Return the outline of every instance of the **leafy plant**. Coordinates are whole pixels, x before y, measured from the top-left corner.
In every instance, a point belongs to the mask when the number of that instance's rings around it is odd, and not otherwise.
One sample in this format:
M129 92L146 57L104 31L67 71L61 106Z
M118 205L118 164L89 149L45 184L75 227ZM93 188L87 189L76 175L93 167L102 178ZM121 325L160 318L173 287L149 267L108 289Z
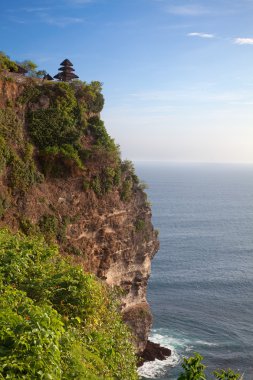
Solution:
M46 71L44 70L37 70L38 67L37 64L30 60L25 60L21 62L18 62L18 64L22 67L27 70L27 75L31 77L35 77L39 78L43 77L46 73Z
M33 159L33 145L27 144L24 149L23 154L23 159L18 156L15 152L12 152L10 162L10 166L11 170L9 174L9 178L11 187L15 190L23 191L27 191L30 187L36 183L42 182L43 178L42 174L38 172Z
M184 373L181 373L179 377L178 376L178 380L204 380L206 379L204 371L205 367L201 362L202 362L203 358L200 354L196 353L193 357L187 358L189 359L185 358L184 357L182 366L184 370Z
M119 306L114 296L106 285L97 280L94 276L83 272L82 268L71 264L59 256L56 247L50 247L39 237L25 237L21 235L13 235L5 230L0 230L0 263L1 293L4 299L0 299L0 324L3 328L0 333L0 350L4 352L4 359L0 358L0 377L5 375L10 370L9 378L22 379L42 379L51 378L57 380L63 379L67 380L71 379L88 380L108 379L137 380L136 361L131 341L131 335L122 320L118 311Z
M42 165L44 174L47 176L52 175L50 176L60 177L65 176L71 174L77 170L83 171L84 167L83 163L79 156L78 150L72 145L68 144L64 144L58 148L58 146L48 147L40 152L39 156L41 164Z
M235 372L230 369L226 370L224 370L214 371L215 378L217 378L219 380L239 380L237 379L242 378L240 374L236 374Z
M0 296L0 345L1 349L0 364L0 375L2 378L19 379L60 379L61 372L60 365L60 339L63 332L63 325L57 313L50 306L36 306L32 300L28 298L24 292L17 290L10 286L1 287Z
M182 366L184 370L185 371L179 375L178 380L206 380L205 369L206 368L202 363L203 358L200 354L196 353L195 353L193 357L188 358L184 358ZM240 374L236 373L230 369L226 370L224 370L214 371L214 375L216 379L221 380L238 380L238 379L242 380L242 376Z
M10 59L5 53L1 51L0 54L0 70L8 70L17 71L18 69L18 68L15 62Z
M32 139L36 145L40 148L45 148L49 146L60 146L64 144L72 144L77 141L80 136L80 131L76 120L73 115L67 115L63 113L59 110L55 108L49 109L40 109L36 111L31 111L29 117L29 132Z
M131 198L132 194L133 182L131 178L128 178L123 182L120 196L121 196L121 200L125 201L129 201Z
M141 219L137 219L139 220L136 220L135 225L134 223L136 231L139 232L144 230L146 225L145 220Z

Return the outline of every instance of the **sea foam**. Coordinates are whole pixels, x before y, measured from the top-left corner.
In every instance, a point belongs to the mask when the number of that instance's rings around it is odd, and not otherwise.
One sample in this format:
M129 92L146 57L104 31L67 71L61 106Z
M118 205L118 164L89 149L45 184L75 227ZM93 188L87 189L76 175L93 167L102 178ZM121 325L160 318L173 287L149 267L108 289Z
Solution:
M167 372L168 367L173 367L177 365L180 361L180 357L176 350L175 346L180 346L185 344L184 340L176 339L166 335L163 335L157 332L159 330L153 330L153 331L149 339L153 342L159 344L164 347L171 349L171 356L164 360L160 360L156 359L156 361L146 362L139 368L138 372L141 377L148 378L155 378L161 376Z

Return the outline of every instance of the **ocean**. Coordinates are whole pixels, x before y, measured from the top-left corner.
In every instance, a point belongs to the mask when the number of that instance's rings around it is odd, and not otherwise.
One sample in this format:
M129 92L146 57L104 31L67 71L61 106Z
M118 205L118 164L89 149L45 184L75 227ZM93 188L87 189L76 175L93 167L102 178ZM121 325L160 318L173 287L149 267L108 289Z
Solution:
M140 369L141 377L151 379L172 380L176 379L181 370L182 357L198 352L205 357L203 362L207 367L207 374L218 368L231 368L244 374L244 380L253 380L253 165L193 164L139 163L135 164L137 175L149 185L147 192L152 208L154 228L159 229L160 249L152 263L152 272L148 287L148 300L152 309L154 321L150 339L172 349L172 356L164 362L158 361L147 363Z

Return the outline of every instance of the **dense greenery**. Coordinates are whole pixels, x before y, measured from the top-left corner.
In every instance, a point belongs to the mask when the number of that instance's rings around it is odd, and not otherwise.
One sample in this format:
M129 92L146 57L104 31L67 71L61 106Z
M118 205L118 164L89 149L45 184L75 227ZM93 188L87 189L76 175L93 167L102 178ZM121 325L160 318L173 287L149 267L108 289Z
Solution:
M17 71L18 68L17 67L16 63L9 58L4 52L0 51L0 71L3 70L8 70Z
M33 158L33 146L25 141L23 131L23 127L14 110L12 107L7 107L5 110L0 109L0 175L7 166L8 168L7 176L8 178L8 182L12 189L16 191L27 191L29 187L36 183L41 182L43 178L41 174L38 171Z
M178 380L206 380L205 370L206 366L202 364L203 357L199 354L197 353L192 357L188 358L184 358L182 366L184 370L185 371L179 375ZM230 369L226 370L218 370L213 372L215 379L222 380L237 380L242 379L241 375L236 373Z
M72 265L58 255L57 248L48 246L40 237L30 238L19 235L14 236L6 230L0 230L0 349L1 353L0 364L0 377L14 379L102 379L134 380L138 378L136 371L136 361L130 341L130 335L118 312L118 306L114 296L105 285L95 279L93 275L85 274L80 267Z
M135 187L138 183L138 179L130 162L121 163L119 147L115 143L108 133L99 115L104 105L104 99L101 92L102 84L96 80L89 84L81 81L74 81L70 83L60 82L38 82L31 78L26 81L24 90L19 96L16 104L8 104L4 110L0 110L0 137L2 141L0 152L0 175L3 170L8 177L8 182L14 191L26 191L33 185L43 180L43 176L48 177L62 177L79 175L83 177L83 191L92 190L98 197L102 197L113 189L118 191L122 201L126 202L130 201ZM31 72L36 70L36 66L33 62L27 61L22 65ZM30 150L31 154L26 154L27 148L27 136L35 148ZM24 106L26 120L21 119L17 109Z
M46 71L44 70L37 70L38 66L33 61L29 60L25 60L21 62L17 62L20 66L27 70L27 75L31 77L43 78L44 75L46 75Z
M42 86L37 86L37 92L34 91L33 96L29 98L29 103L32 104L36 103L43 97L49 100L48 108L40 108L29 112L28 117L29 133L35 145L42 149L51 146L60 146L64 144L73 144L78 141L83 131L83 126L81 123L80 109L73 89L69 85L68 83L58 83L53 85L49 83ZM28 99L31 91L29 85L22 97Z

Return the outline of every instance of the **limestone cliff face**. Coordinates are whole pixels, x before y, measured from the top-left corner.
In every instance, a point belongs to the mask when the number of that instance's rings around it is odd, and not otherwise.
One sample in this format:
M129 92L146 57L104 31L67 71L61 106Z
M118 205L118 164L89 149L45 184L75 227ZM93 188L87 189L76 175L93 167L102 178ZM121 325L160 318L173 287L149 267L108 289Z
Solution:
M120 187L129 173L122 174L120 183L101 196L97 196L92 188L84 188L84 175L86 180L90 179L101 170L92 154L85 162L85 175L82 170L69 171L67 176L59 177L47 176L42 180L32 185L25 191L18 191L14 188L10 188L8 177L8 168L0 174L0 197L6 201L6 206L0 217L0 226L7 226L14 230L21 229L28 233L32 230L38 231L46 217L53 224L54 238L59 244L63 255L70 255L74 262L81 264L86 271L92 272L112 286L119 287L122 291L122 311L124 320L129 324L134 333L137 352L144 351L152 322L152 317L146 298L147 283L150 273L151 261L158 248L157 234L151 223L151 211L146 195L137 181L132 183L131 195L127 200L122 198ZM27 128L25 120L26 105L17 104L17 100L24 88L24 80L15 80L11 82L0 80L0 108L4 109L9 103L14 104L16 115L23 124L24 136L27 136ZM37 108L48 108L49 101L46 97L38 99ZM84 145L90 143L91 138L89 134L81 140ZM40 171L40 163L35 149L34 160Z

